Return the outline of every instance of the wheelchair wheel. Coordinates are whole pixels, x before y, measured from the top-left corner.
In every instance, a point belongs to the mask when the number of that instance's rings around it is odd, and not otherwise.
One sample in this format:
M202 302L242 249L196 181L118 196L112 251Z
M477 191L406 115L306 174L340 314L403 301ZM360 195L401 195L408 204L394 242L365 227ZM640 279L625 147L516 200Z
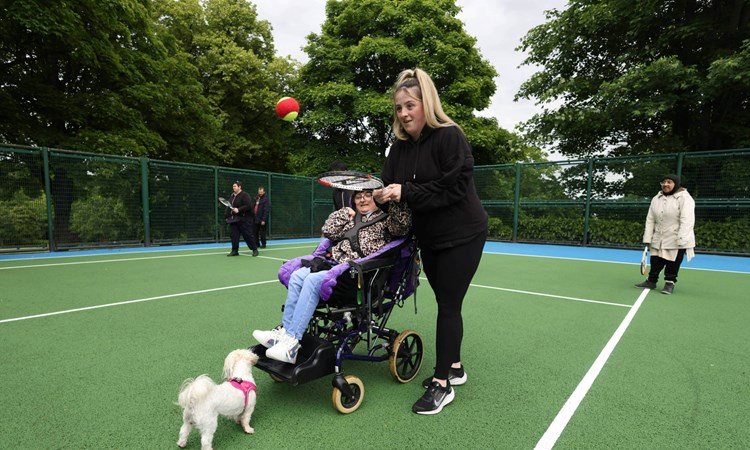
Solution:
M390 372L394 379L402 383L406 383L412 380L418 373L421 367L423 352L423 344L421 336L416 332L410 330L406 330L399 334L393 342L392 352L389 358L390 368Z
M332 401L335 409L341 413L346 414L354 412L362 403L364 396L364 386L362 381L357 377L353 375L346 375L345 379L349 386L354 392L354 397L347 397L337 388L333 389Z
M269 373L270 378L275 382L279 383L284 382L285 382L285 380L278 376L272 373Z

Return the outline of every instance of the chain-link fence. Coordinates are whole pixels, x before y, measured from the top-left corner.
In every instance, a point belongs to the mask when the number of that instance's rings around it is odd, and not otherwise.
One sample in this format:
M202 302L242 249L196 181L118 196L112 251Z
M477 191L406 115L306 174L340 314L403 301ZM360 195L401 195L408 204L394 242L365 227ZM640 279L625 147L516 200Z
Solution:
M245 190L253 197L259 186L265 187L271 206L268 228L269 238L318 237L321 225L332 210L332 192L311 178L256 171L50 149L0 145L0 251L62 250L76 248L158 245L228 241L228 229L224 219L225 209L216 199L229 196L234 181L241 181ZM750 255L750 149L726 151L667 154L585 160L482 166L475 169L476 188L490 217L489 239L512 241L631 248L639 248L649 201L658 191L660 178L667 173L678 174L696 202L696 237L698 250L717 253Z
M695 229L697 249L705 252L750 255L750 149L739 150L632 156L628 157L476 167L475 178L479 194L490 217L490 238L499 240L628 248L637 248L641 241L645 219L651 199L660 190L659 183L664 174L677 174L696 202L696 220Z

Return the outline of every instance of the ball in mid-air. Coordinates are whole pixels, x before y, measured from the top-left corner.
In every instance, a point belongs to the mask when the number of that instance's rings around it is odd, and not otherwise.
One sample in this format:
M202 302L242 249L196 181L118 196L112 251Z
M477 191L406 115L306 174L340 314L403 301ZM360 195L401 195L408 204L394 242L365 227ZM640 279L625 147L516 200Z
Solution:
M299 104L294 98L290 97L282 97L277 103L275 108L277 114L282 120L287 121L292 121L296 119L298 115L299 111Z

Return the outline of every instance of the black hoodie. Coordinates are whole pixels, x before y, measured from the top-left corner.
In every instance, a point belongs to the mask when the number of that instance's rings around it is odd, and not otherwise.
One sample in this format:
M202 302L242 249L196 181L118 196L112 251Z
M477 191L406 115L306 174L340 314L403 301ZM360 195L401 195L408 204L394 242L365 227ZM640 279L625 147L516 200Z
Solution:
M418 141L407 141L397 140L392 146L381 175L385 184L397 183L402 185L401 200L407 202L412 211L414 233L422 245L437 249L452 247L469 241L487 228L488 219L476 191L473 176L474 160L469 143L460 128L454 126L434 129L426 125Z

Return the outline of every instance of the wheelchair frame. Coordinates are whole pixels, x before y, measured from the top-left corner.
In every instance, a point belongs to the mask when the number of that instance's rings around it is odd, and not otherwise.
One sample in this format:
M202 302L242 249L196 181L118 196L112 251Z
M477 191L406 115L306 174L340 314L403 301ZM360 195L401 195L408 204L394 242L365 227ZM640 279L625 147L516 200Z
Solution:
M332 381L333 389L332 401L335 409L344 414L354 412L361 404L364 398L364 385L358 377L344 374L343 365L346 360L378 362L388 360L392 377L400 383L407 383L416 377L421 367L423 352L423 340L417 332L409 330L401 332L388 328L387 322L396 306L403 307L410 294L407 284L412 283L415 302L419 271L419 258L415 239L409 238L395 248L396 255L382 255L359 263L351 262L347 273L358 281L358 303L340 305L335 301L321 301L316 309L301 342L301 349L295 364L288 364L267 358L265 354L266 348L260 344L250 348L260 357L256 367L269 373L273 380L294 385L302 384L334 373ZM395 283L395 289L391 290L389 284L392 270L401 259L401 253L404 248L409 248L408 262ZM366 343L366 352L354 353L359 343Z

